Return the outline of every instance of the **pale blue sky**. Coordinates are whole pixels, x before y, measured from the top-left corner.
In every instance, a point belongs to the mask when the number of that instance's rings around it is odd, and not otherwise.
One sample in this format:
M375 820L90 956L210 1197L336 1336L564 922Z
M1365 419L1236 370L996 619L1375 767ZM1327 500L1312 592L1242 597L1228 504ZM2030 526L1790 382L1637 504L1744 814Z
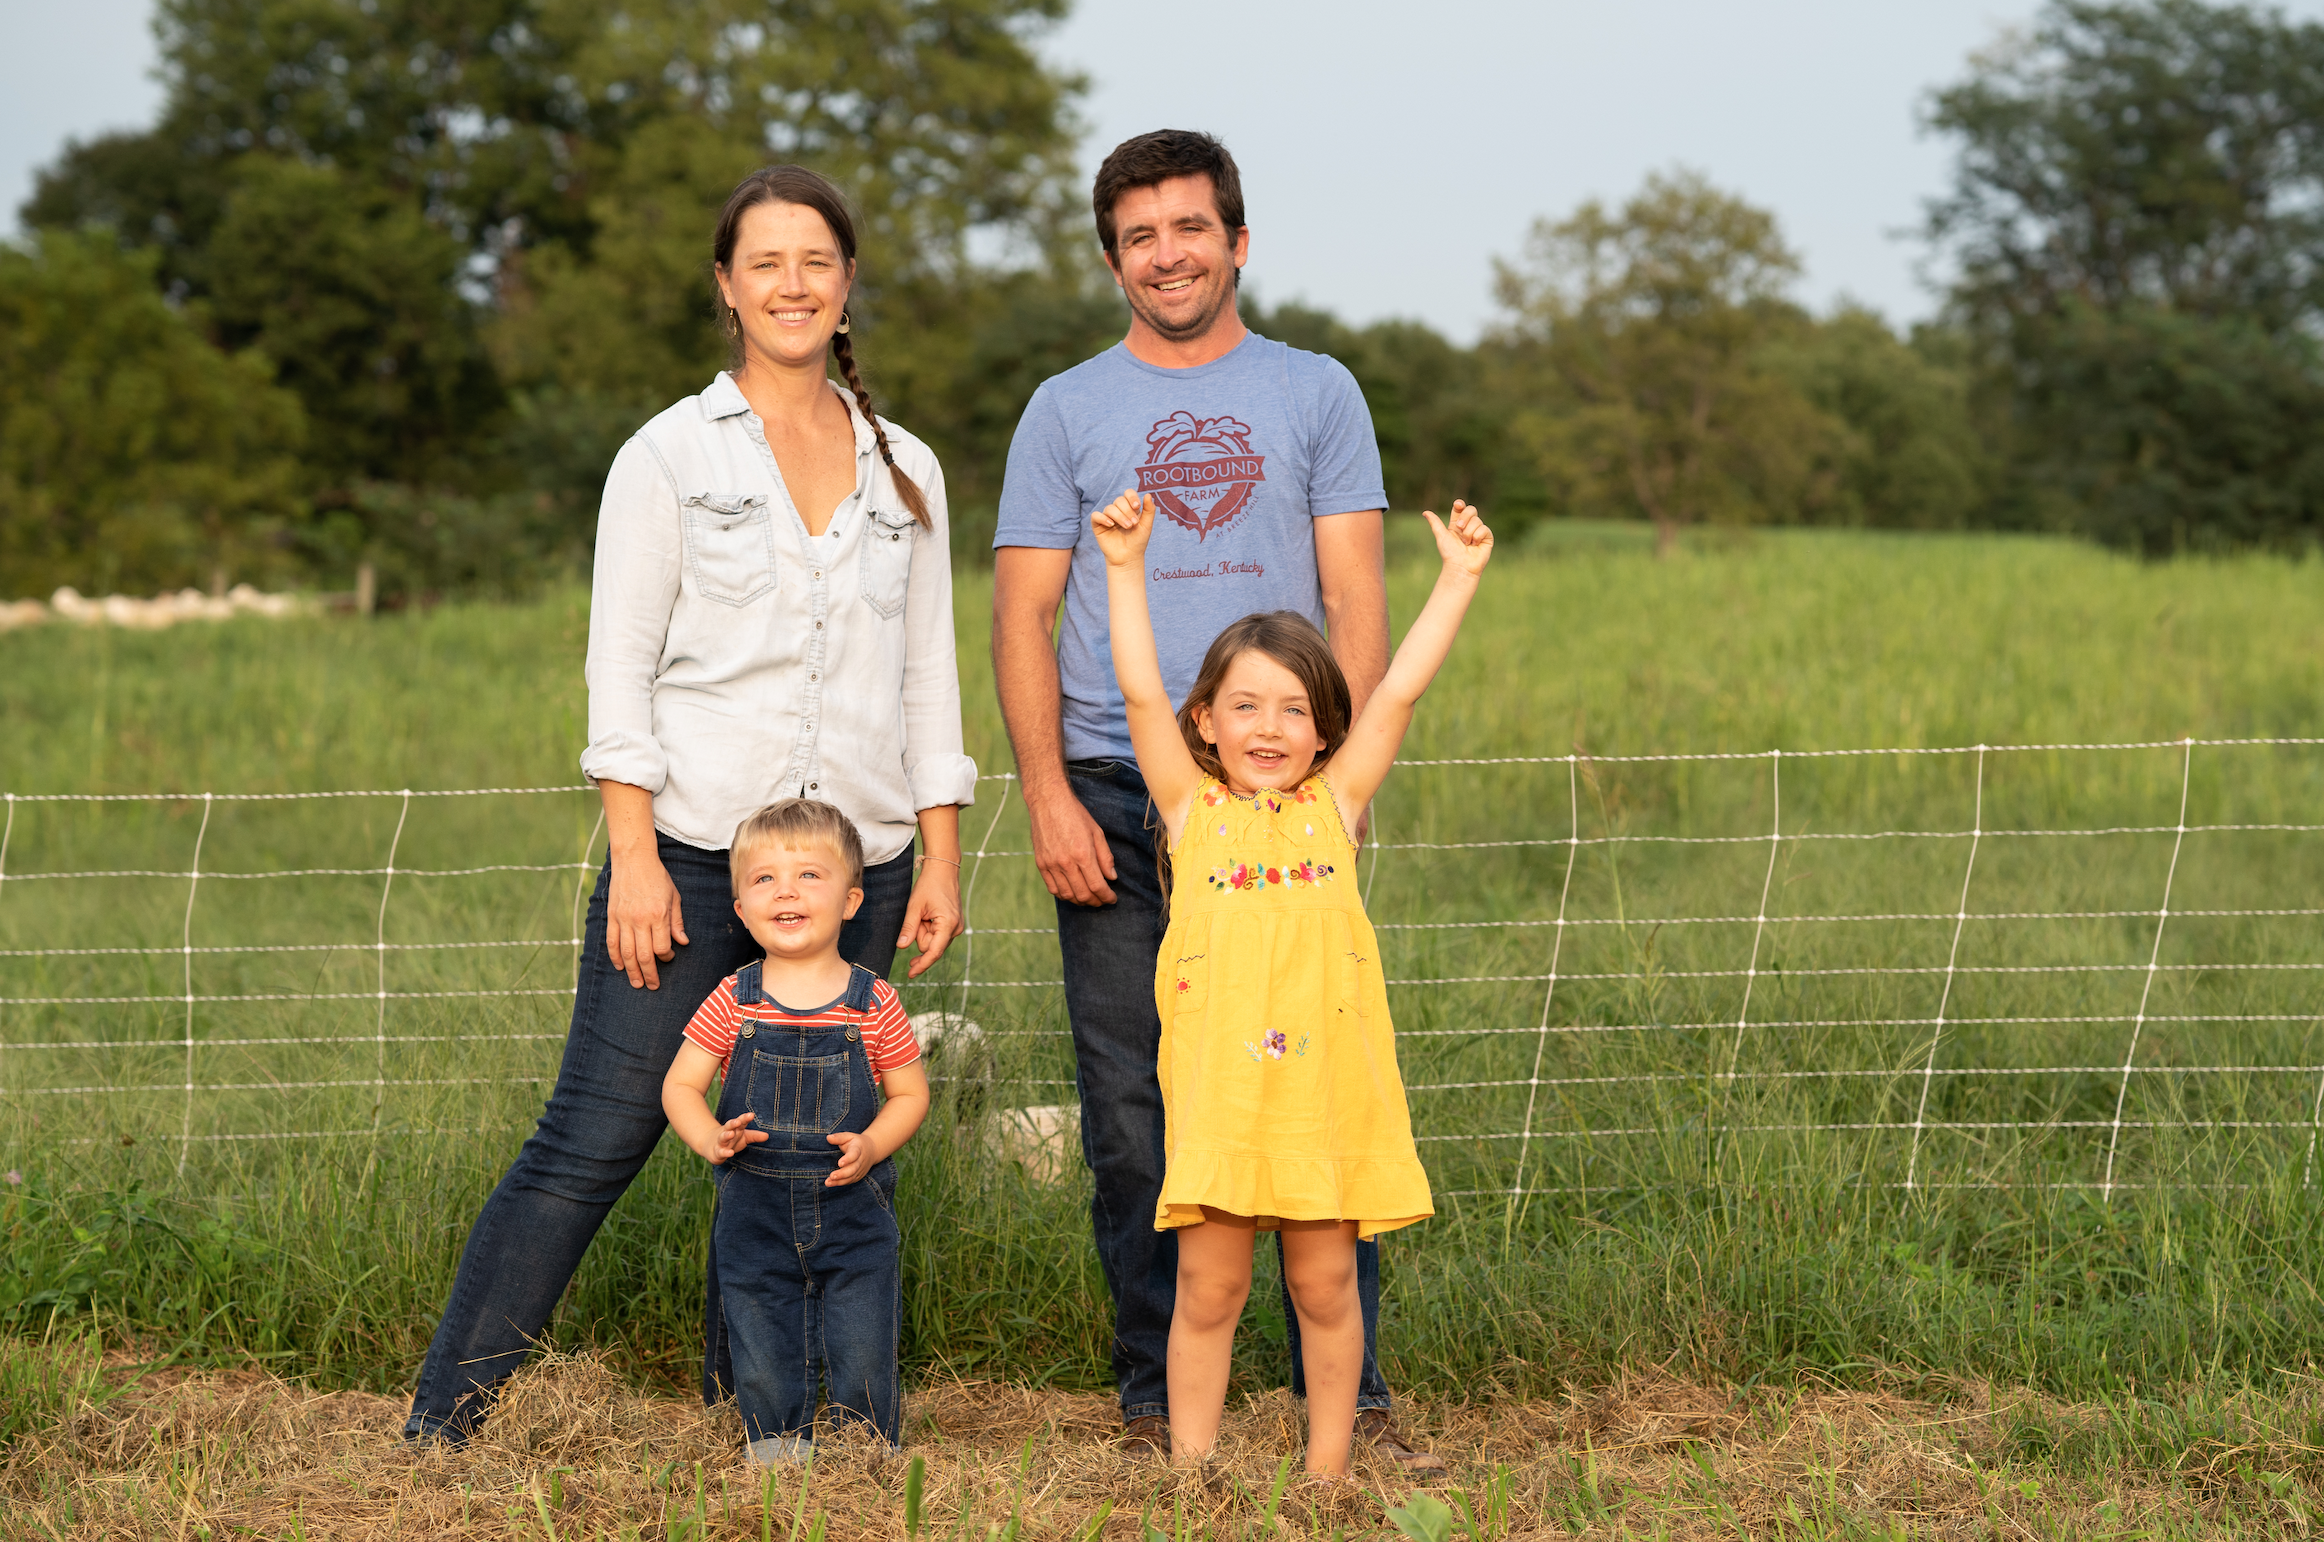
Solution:
M1932 301L1916 277L1920 204L1945 186L1949 147L1916 131L1916 109L1930 87L1959 77L1969 54L2035 13L2031 0L1655 0L1433 0L1179 0L1167 9L1128 0L1088 0L1042 45L1049 56L1087 72L1085 170L1121 137L1160 126L1201 127L1224 136L1243 169L1254 246L1248 280L1266 301L1303 298L1354 320L1417 316L1465 341L1492 319L1491 258L1516 254L1531 221L1594 196L1619 201L1651 171L1684 163L1775 213L1808 265L1799 297L1820 307L1850 295L1901 321L1926 314ZM146 0L0 0L0 205L12 212L66 137L149 122L158 102ZM2324 0L2300 0L2293 14L2324 15Z

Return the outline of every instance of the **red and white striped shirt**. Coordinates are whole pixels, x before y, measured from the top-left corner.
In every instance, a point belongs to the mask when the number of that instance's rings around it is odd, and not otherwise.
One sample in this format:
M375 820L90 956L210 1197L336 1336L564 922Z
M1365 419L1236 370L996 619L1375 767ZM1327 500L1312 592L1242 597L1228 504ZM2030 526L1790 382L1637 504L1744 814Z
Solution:
M746 1008L735 997L736 975L721 981L689 1021L684 1037L719 1060L723 1071L743 1021L797 1028L858 1027L875 1081L919 1058L920 1050L895 990L886 980L874 979L871 1010L860 1014L847 1007L843 996L809 1013L790 1012L767 999Z

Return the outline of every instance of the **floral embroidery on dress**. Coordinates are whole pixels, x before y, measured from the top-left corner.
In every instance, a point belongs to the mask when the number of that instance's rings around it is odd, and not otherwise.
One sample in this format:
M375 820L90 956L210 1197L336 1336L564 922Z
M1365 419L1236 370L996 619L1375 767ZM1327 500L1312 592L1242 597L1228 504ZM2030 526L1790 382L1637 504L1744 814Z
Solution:
M1215 867L1207 878L1214 890L1257 892L1271 886L1319 885L1335 878L1336 870L1332 864L1304 861L1291 865L1268 865L1263 861L1234 863Z
M1254 1062L1261 1062L1265 1059L1282 1060L1288 1053L1304 1057L1310 1043L1310 1036L1303 1034L1295 1046L1290 1044L1284 1031L1278 1029L1269 1031L1258 1044L1243 1040L1243 1048Z
M1234 792L1220 783L1213 781L1202 792L1203 801L1211 806L1219 806L1230 798L1250 804L1257 811L1273 814L1282 812L1287 795L1279 789L1260 789L1248 795ZM1312 795L1302 798L1296 791L1288 795L1299 801L1313 801Z

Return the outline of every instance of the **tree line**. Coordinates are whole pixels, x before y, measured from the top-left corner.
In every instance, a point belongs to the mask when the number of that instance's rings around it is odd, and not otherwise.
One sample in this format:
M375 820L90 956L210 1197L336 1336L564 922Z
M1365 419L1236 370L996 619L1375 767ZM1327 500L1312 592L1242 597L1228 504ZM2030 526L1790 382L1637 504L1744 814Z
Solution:
M740 174L773 158L811 163L851 189L866 226L856 339L874 396L944 457L963 554L981 551L1016 415L1039 381L1117 341L1127 314L1097 261L1071 128L1079 80L1045 65L1027 41L1067 0L647 0L613 11L561 1L161 0L165 103L154 127L66 146L22 211L27 239L0 251L0 591L345 581L369 563L387 597L518 589L585 563L604 467L634 427L722 365L706 262L710 217ZM1802 265L1771 214L1685 170L1654 176L1630 198L1543 218L1497 269L1498 322L1466 347L1408 320L1354 326L1307 306L1250 307L1258 331L1341 358L1365 389L1398 507L1472 498L1507 520L1569 515L1650 519L1665 547L1689 524L1790 523L2072 531L2143 553L2313 544L2324 521L2324 360L2324 28L2246 5L2056 1L1924 102L1925 124L1956 147L1952 186L1929 206L1923 236L1948 285L1938 316L1904 334L1858 307L1814 315L1789 297Z

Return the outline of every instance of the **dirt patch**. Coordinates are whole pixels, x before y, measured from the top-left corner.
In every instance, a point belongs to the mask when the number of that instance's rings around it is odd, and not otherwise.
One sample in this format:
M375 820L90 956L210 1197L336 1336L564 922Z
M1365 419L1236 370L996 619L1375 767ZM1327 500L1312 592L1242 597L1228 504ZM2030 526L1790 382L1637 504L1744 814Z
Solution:
M402 1398L311 1390L256 1371L153 1374L16 1446L0 1469L8 1535L65 1538L235 1537L737 1538L906 1539L906 1484L912 1457L924 1460L923 1531L940 1542L1067 1538L1144 1542L1141 1518L1171 1538L1256 1536L1282 1457L1297 1454L1300 1412L1286 1393L1251 1399L1232 1411L1219 1462L1187 1475L1118 1454L1111 1398L963 1381L912 1395L906 1451L890 1455L843 1436L824 1441L813 1472L766 1474L743 1463L735 1414L636 1391L592 1359L552 1358L519 1375L482 1435L464 1450L401 1447ZM2075 1478L2008 1462L2009 1429L2025 1403L1976 1395L1947 1404L1844 1390L1734 1393L1645 1374L1560 1402L1416 1406L1400 1413L1406 1435L1446 1456L1451 1473L1424 1486L1370 1462L1357 1490L1322 1494L1293 1483L1275 1511L1285 1536L1390 1534L1381 1503L1407 1505L1417 1487L1453 1510L1453 1535L1607 1535L1636 1532L1672 1537L1890 1534L2039 1537L2119 1534L2135 1517L2140 1535L2194 1534L2225 1515L2261 1532L2305 1530L2305 1491L2190 1472Z

